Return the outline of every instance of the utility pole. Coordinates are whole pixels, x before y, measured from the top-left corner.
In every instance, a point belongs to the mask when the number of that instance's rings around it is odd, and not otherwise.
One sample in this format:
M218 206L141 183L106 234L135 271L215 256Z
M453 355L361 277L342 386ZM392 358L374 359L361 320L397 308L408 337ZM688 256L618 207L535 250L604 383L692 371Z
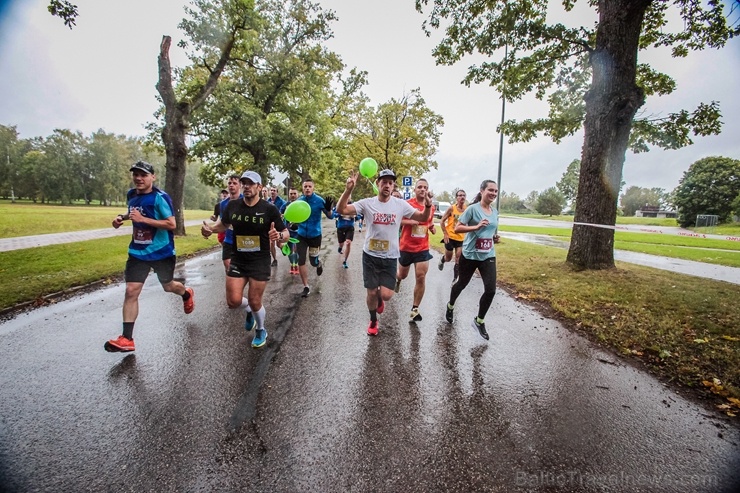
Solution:
M500 195L502 190L501 186L502 168L502 160L503 152L504 136L503 129L500 129L500 143L499 148L498 171L498 181L499 193L496 199L496 208L500 213ZM501 125L503 125L505 118L505 97L502 93L502 104L501 121ZM504 60L506 60L508 53L508 43L505 46L505 53Z
M11 203L15 203L14 189L13 187L14 179L13 181L14 175L16 173L11 173L10 168L10 161L9 146L10 145L6 146L7 166L10 178L11 196Z

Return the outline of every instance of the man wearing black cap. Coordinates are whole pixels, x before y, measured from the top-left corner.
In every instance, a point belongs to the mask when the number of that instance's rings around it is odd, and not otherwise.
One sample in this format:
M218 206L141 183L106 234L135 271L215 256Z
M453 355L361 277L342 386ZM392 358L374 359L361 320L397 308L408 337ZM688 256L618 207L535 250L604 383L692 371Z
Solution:
M256 328L251 347L259 348L266 344L267 332L264 325L266 312L262 302L263 295L271 274L270 261L270 242L276 242L279 249L289 236L282 218L276 207L265 200L261 199L262 182L259 174L253 171L246 171L241 175L242 199L229 201L218 220L211 225L204 221L201 231L204 238L232 227L234 240L234 247L226 278L226 299L229 309L245 309L245 329L249 331ZM248 284L247 299L243 294Z
M130 168L134 187L127 193L128 213L124 215L118 215L112 222L113 227L117 229L129 218L133 224L133 231L125 273L126 288L123 309L123 331L122 335L105 343L104 348L111 352L125 352L134 351L133 331L139 310L138 299L150 270L154 270L164 290L182 296L185 314L191 313L194 308L194 295L193 290L174 280L174 273L176 258L173 232L176 226L172 201L166 193L153 186L155 177L153 165L143 161L138 161Z
M423 210L417 210L404 200L392 196L396 180L395 173L389 169L384 169L379 174L377 181L378 193L376 197L362 199L348 204L359 174L355 170L347 180L345 189L337 205L338 214L354 216L361 213L366 219L367 226L363 248L363 275L364 285L367 291L366 301L370 316L370 323L367 330L368 335L374 336L378 334L377 314L383 313L385 302L390 300L394 293L396 281L397 260L400 256L398 231L403 218L411 219L425 224L431 216L432 194L428 191L425 197Z

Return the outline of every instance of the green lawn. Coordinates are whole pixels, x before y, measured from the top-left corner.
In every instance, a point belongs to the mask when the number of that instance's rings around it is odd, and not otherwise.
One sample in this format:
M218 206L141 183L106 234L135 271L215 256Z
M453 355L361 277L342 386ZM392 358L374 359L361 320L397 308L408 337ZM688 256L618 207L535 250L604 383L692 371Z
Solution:
M67 206L20 203L13 204L7 201L0 201L0 238L6 238L51 233L56 233L94 229L102 229L111 227L111 222L116 215L126 212L126 207L82 206ZM185 220L196 219L207 219L213 211L195 210L184 210Z

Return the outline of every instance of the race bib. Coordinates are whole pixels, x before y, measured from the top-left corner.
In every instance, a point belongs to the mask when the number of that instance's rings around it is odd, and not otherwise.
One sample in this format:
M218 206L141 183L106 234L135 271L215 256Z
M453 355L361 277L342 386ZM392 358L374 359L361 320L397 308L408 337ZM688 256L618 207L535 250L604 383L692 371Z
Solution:
M420 238L424 238L427 236L427 232L428 228L426 225L416 225L411 227L411 236L413 237Z
M153 240L153 230L148 228L142 228L134 227L133 236L133 240L135 244L152 244Z
M368 246L369 250L375 252L389 252L390 242L387 240L371 239Z
M487 253L491 251L493 244L493 238L477 238L475 242L475 251L481 253Z
M256 252L260 251L260 236L245 236L237 235L235 239L235 244L237 251L242 252Z

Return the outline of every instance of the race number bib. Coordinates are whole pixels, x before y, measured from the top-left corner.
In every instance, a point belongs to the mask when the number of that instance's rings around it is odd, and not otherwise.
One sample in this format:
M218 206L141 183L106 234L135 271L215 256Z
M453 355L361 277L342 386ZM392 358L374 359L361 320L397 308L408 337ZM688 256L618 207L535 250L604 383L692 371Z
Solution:
M387 240L371 239L368 246L369 250L375 252L389 252L390 242Z
M134 227L133 236L133 240L135 244L146 244L144 245L152 244L153 240L153 229Z
M428 235L427 234L428 227L424 225L416 225L411 227L411 236L417 238L424 238Z
M235 239L235 244L237 251L242 252L256 252L260 251L260 236L245 236L237 235Z
M493 238L477 238L475 242L475 251L479 253L487 253L491 251L493 244Z

